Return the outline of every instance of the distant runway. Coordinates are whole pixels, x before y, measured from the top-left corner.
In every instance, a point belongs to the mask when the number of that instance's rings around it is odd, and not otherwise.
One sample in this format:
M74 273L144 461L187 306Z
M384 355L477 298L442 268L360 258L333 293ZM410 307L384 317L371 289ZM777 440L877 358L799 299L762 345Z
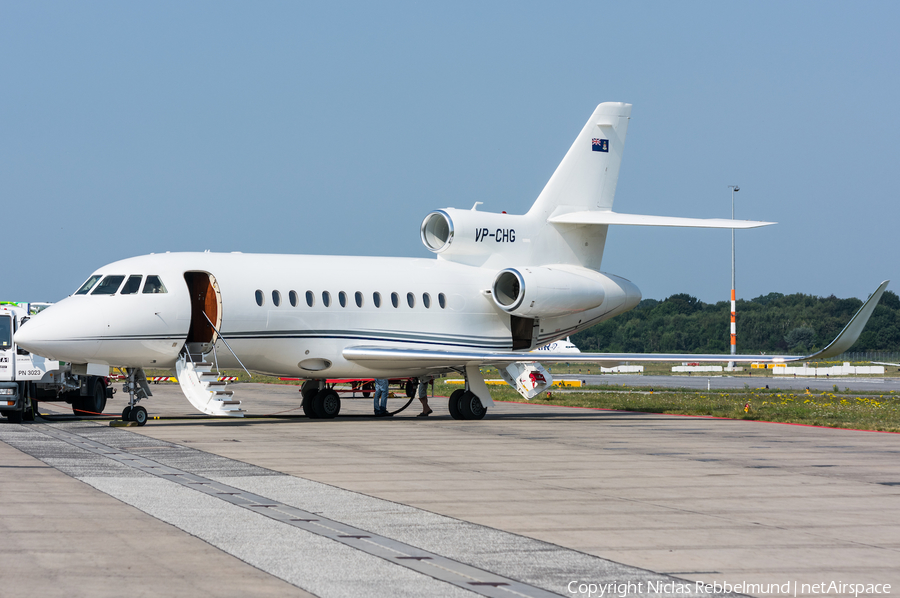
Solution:
M416 419L417 405L393 419L370 419L371 400L344 401L344 416L332 421L265 418L225 420L196 416L175 385L153 385L155 396L145 403L154 419L142 428L110 428L103 422L57 420L22 425L0 424L0 546L4 559L3 590L11 595L309 596L586 596L591 584L632 583L628 595L651 595L656 587L669 588L660 595L708 596L695 581L762 584L842 582L891 584L900 589L900 435L535 405L499 404L482 422L456 421L448 417L444 400L433 398L435 415ZM298 414L297 387L245 384L234 387L251 414ZM766 594L744 586L738 593Z
M583 379L589 385L605 385L650 386L666 388L714 389L718 390L751 388L764 388L768 385L771 389L800 390L806 389L831 391L836 384L841 391L847 388L860 393L875 394L893 391L900 391L900 378L842 377L784 377L724 376L720 375L706 376L699 374L688 376L665 376L618 374L596 375L560 375L559 378Z

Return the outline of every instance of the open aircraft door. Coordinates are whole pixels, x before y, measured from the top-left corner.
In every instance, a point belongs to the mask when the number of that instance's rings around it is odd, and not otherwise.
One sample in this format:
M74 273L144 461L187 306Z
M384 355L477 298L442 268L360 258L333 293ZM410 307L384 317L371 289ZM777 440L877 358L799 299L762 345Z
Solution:
M221 328L222 314L222 307L221 294L215 277L211 273L200 271L185 272L184 277L189 289L191 304L191 317L189 330L186 342L187 349L193 354L205 354L212 350L218 336L216 330Z

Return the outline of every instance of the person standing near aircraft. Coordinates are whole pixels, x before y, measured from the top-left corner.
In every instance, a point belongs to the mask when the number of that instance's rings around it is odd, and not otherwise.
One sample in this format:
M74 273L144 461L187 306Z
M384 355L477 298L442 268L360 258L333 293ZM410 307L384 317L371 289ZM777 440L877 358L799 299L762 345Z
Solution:
M375 416L388 416L387 406L388 390L389 381L386 379L375 379L374 410Z
M433 412L428 403L427 391L429 379L423 377L418 379L418 398L422 404L423 410L417 417L427 417Z

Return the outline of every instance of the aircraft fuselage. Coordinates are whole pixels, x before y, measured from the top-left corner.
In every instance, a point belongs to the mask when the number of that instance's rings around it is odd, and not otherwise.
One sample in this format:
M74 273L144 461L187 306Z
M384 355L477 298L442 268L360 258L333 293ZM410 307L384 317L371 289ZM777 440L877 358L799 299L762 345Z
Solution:
M219 367L240 367L236 359L205 323L204 312L248 369L274 375L308 377L372 377L434 373L399 364L378 371L343 358L342 350L352 345L427 349L496 351L527 350L561 338L632 308L641 299L638 289L624 279L603 274L607 297L596 309L546 318L515 318L498 307L489 294L497 269L471 266L440 259L211 253L169 253L134 257L97 269L98 283L84 294L74 294L36 316L16 337L19 343L37 353L61 361L98 363L124 367L172 368L186 343L215 342ZM159 276L166 292L127 292L125 283L113 294L96 294L103 279L114 274L126 280L139 275L144 286L149 276Z

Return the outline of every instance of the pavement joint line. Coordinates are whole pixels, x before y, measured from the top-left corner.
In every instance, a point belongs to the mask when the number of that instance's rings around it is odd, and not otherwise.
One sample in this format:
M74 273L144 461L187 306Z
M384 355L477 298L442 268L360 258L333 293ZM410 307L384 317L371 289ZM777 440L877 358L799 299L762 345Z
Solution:
M241 507L271 519L335 541L397 565L483 596L505 598L514 595L529 598L559 597L559 594L484 570L365 530L323 517L317 519L291 518L284 512L280 512L286 517L278 517L267 508L254 511L253 507L268 507L268 504L246 504L256 498L258 503L274 503L278 502L208 479L205 483L188 482L154 470L164 468L200 479L206 479L201 476L166 466L145 457L133 458L122 457L122 453L110 452L113 448L100 442L88 439L74 432L58 429L48 424L37 424L33 429L53 438L159 478ZM279 502L278 505L287 511L305 516L313 514ZM428 556L401 560L395 556L386 556L384 552ZM213 488L199 487L213 485L230 490L226 493L216 492ZM367 536L362 541L355 536Z

